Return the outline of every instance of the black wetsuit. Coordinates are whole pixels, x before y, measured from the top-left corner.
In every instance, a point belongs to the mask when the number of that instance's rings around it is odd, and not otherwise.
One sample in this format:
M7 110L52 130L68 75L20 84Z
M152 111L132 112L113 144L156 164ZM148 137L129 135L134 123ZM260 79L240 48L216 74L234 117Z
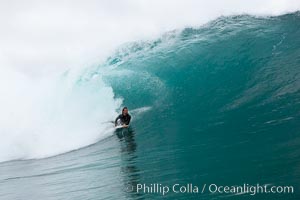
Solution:
M117 125L117 120L120 119L121 119L122 125L125 125L123 124L128 125L129 125L131 118L132 117L128 114L126 115L120 114L115 120L115 125Z

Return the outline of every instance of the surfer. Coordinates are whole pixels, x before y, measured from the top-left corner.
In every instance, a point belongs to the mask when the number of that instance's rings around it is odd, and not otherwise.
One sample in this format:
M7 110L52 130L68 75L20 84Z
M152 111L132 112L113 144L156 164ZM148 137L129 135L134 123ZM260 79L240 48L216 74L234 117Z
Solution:
M128 108L126 107L125 106L122 110L122 114L119 115L115 120L115 126L123 125L121 126L125 127L128 127L131 119L131 117L128 113Z

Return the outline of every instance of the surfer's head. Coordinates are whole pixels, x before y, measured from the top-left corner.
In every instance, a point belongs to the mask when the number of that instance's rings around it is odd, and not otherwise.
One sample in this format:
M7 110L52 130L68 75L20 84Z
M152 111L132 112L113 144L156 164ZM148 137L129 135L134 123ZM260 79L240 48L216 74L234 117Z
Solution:
M122 110L122 114L125 115L129 114L128 113L128 108L126 107L125 106Z

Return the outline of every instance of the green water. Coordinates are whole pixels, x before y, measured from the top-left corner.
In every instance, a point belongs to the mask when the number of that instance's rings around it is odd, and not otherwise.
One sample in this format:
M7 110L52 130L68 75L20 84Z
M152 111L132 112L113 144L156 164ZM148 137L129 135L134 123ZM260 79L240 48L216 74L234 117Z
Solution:
M300 117L300 17L299 12L278 17L258 18L250 16L236 16L220 18L200 28L187 28L180 32L171 32L154 41L146 41L127 44L122 47L103 64L91 69L88 73L95 74L107 69L112 73L107 73L104 77L105 82L112 87L116 97L124 98L123 104L132 109L147 107L151 108L139 115L133 115L132 127L127 131L117 133L91 146L55 157L37 160L11 161L0 164L0 199L162 199L300 199ZM214 193L207 191L201 192L203 184L213 184L227 186L248 184L250 185L293 186L294 194L236 194ZM180 193L170 192L163 196L161 193L136 192L136 184L158 184L171 187L175 184L185 185L190 184L199 187L199 193ZM127 186L134 187L132 192L125 191Z

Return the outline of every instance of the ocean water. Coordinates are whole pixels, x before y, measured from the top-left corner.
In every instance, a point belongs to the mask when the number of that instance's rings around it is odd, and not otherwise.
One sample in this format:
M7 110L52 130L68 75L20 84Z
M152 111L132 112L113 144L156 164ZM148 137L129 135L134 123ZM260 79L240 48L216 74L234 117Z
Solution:
M221 17L200 27L193 27L168 32L154 40L130 42L121 46L104 62L86 68L75 75L68 71L59 78L54 88L64 97L56 99L47 110L56 111L63 109L64 113L47 115L47 130L45 134L38 135L26 132L30 136L26 141L16 140L17 133L1 148L11 150L1 154L0 173L0 199L7 200L28 199L32 200L133 199L300 199L300 23L300 12L273 17L256 17L249 15L244 15ZM288 194L261 194L212 192L208 190L209 185L228 186L244 185L293 186L295 192ZM115 132L110 122L117 114L121 107L126 105L132 117L131 128ZM167 185L170 189L175 184L199 189L198 193L189 191L181 192L170 191L163 195L161 191L137 191L138 184L162 188ZM74 128L71 132L56 131L61 127L57 122L65 123ZM80 121L99 118L83 125ZM20 124L23 130L29 130L24 124ZM78 104L87 106L78 109ZM17 147L8 149L13 145Z

